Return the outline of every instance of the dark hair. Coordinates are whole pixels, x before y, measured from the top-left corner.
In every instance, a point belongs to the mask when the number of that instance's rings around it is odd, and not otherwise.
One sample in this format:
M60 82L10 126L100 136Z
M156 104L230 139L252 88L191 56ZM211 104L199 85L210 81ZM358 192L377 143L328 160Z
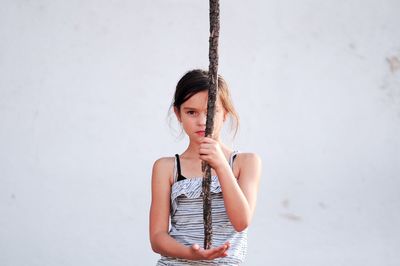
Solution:
M188 72L181 78L177 84L172 105L174 107L179 111L182 104L191 97L197 93L204 91L208 91L209 86L209 82L208 71L203 70L199 69L195 69ZM221 102L223 107L227 113L232 119L232 128L235 129L234 134L235 136L237 132L239 125L239 117L234 107L231 99L229 90L228 86L226 82L222 76L218 75L218 96Z

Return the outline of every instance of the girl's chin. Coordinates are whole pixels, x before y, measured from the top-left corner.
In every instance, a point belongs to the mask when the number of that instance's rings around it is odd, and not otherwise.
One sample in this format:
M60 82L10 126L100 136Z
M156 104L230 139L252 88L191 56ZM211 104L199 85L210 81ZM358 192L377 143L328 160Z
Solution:
M204 138L201 136L199 136L195 134L196 135L193 135L189 138L190 142L196 143L197 144L201 144L201 140Z

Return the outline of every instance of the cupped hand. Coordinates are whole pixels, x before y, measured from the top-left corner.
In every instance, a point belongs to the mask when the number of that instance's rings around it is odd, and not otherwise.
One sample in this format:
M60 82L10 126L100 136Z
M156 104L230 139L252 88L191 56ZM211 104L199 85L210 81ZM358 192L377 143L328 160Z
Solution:
M216 258L225 257L229 254L226 253L230 246L230 242L226 242L226 243L218 247L211 248L206 250L202 248L197 244L193 244L191 247L191 252L192 250L195 259L198 260L211 260Z

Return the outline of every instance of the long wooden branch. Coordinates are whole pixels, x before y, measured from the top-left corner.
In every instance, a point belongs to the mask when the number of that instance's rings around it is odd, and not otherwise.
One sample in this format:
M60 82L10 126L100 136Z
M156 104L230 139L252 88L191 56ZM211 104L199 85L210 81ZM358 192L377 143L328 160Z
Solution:
M210 0L210 26L209 49L209 87L207 111L206 131L205 134L208 137L212 137L214 125L215 106L218 90L218 42L220 25L219 18L219 0ZM204 232L204 249L210 249L212 244L212 226L211 203L211 195L210 191L211 177L211 167L206 163L202 161L202 168L204 177L202 184L203 206Z

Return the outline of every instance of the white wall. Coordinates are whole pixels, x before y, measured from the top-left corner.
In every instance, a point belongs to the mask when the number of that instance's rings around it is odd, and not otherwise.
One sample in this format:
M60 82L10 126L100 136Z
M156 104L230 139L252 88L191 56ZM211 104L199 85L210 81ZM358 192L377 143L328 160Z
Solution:
M208 68L208 1L169 0L165 1L44 1L2 1L0 11L0 266L108 265L154 265L159 255L152 253L148 238L148 212L150 200L150 172L154 159L183 151L186 142L177 140L167 123L166 116L176 82L189 68ZM264 166L257 211L249 232L249 250L246 265L315 265L384 266L400 265L400 192L400 2L396 0L372 1L321 1L313 0L291 1L230 1L221 1L220 72L230 83L234 100L242 119L241 129L234 143L234 148L260 153Z

